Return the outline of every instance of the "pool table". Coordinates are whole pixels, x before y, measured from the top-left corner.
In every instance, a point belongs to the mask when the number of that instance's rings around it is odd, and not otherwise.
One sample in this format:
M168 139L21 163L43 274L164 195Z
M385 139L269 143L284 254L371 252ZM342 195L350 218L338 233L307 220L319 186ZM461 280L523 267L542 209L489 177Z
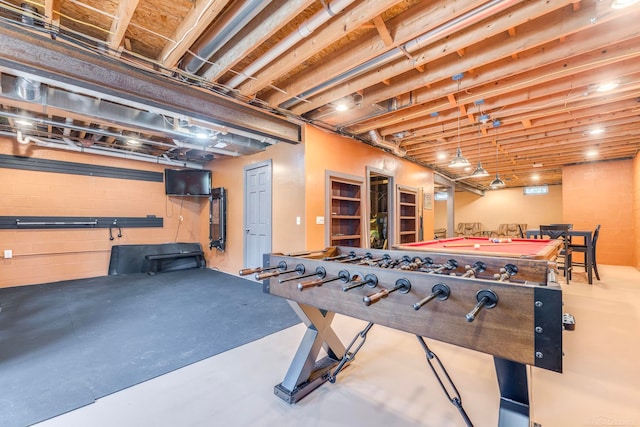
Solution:
M483 237L456 237L450 238L402 244L394 246L395 249L431 252L466 254L473 254L487 256L514 258L541 259L552 260L556 258L561 244L559 240L551 239L513 239L509 242L494 243L489 238Z

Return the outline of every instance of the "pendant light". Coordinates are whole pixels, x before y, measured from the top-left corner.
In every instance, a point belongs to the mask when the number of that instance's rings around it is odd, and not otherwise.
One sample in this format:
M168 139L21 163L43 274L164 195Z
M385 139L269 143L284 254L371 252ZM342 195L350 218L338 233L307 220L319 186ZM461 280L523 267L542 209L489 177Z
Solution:
M478 124L478 164L476 168L471 175L472 178L477 178L489 176L489 174L482 166L482 164L480 158L480 133L481 135L480 126L480 122L482 121L479 117Z
M456 155L449 163L448 166L452 168L462 168L470 166L470 162L462 155L460 143L460 108L458 108L457 126L458 140L458 145ZM452 79L458 82L458 93L460 90L460 80L464 77L464 73L453 75Z
M497 129L496 132L496 174L494 180L489 184L491 189L496 189L500 188L505 187L506 184L504 182L499 176L498 169L498 148L497 133ZM500 121L498 120L494 120L493 124L494 128L496 128L500 125Z

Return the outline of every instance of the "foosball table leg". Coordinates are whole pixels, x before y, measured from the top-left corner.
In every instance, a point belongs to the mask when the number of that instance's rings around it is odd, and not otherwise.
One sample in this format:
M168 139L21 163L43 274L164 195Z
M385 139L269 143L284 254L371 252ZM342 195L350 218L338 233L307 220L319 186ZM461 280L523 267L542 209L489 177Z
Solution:
M326 311L307 305L288 301L293 309L307 327L306 331L283 381L274 387L274 394L292 405L327 381L333 369L343 357L345 352L345 347L331 327L335 313ZM319 354L323 348L328 355L318 360Z
M498 427L530 427L530 411L526 365L497 357L494 357L494 361L500 393L500 402Z

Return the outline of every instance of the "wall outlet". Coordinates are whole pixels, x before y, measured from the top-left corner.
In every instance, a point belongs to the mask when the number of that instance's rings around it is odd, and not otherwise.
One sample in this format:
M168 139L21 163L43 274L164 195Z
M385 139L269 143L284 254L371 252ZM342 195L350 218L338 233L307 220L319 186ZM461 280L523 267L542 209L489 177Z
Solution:
M323 224L324 224L324 217L322 216L317 216L316 219L316 224L320 225Z
M296 219L296 225L300 225L301 223L301 217L297 216Z
M11 249L7 249L5 250L4 251L4 257L5 259L12 258L12 251Z

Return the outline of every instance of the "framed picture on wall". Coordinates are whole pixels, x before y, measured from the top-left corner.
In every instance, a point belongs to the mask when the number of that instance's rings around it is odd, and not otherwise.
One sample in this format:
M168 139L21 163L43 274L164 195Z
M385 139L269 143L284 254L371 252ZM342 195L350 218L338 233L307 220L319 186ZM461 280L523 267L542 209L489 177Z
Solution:
M423 208L427 210L431 210L433 207L433 197L431 193L425 192L423 194Z

